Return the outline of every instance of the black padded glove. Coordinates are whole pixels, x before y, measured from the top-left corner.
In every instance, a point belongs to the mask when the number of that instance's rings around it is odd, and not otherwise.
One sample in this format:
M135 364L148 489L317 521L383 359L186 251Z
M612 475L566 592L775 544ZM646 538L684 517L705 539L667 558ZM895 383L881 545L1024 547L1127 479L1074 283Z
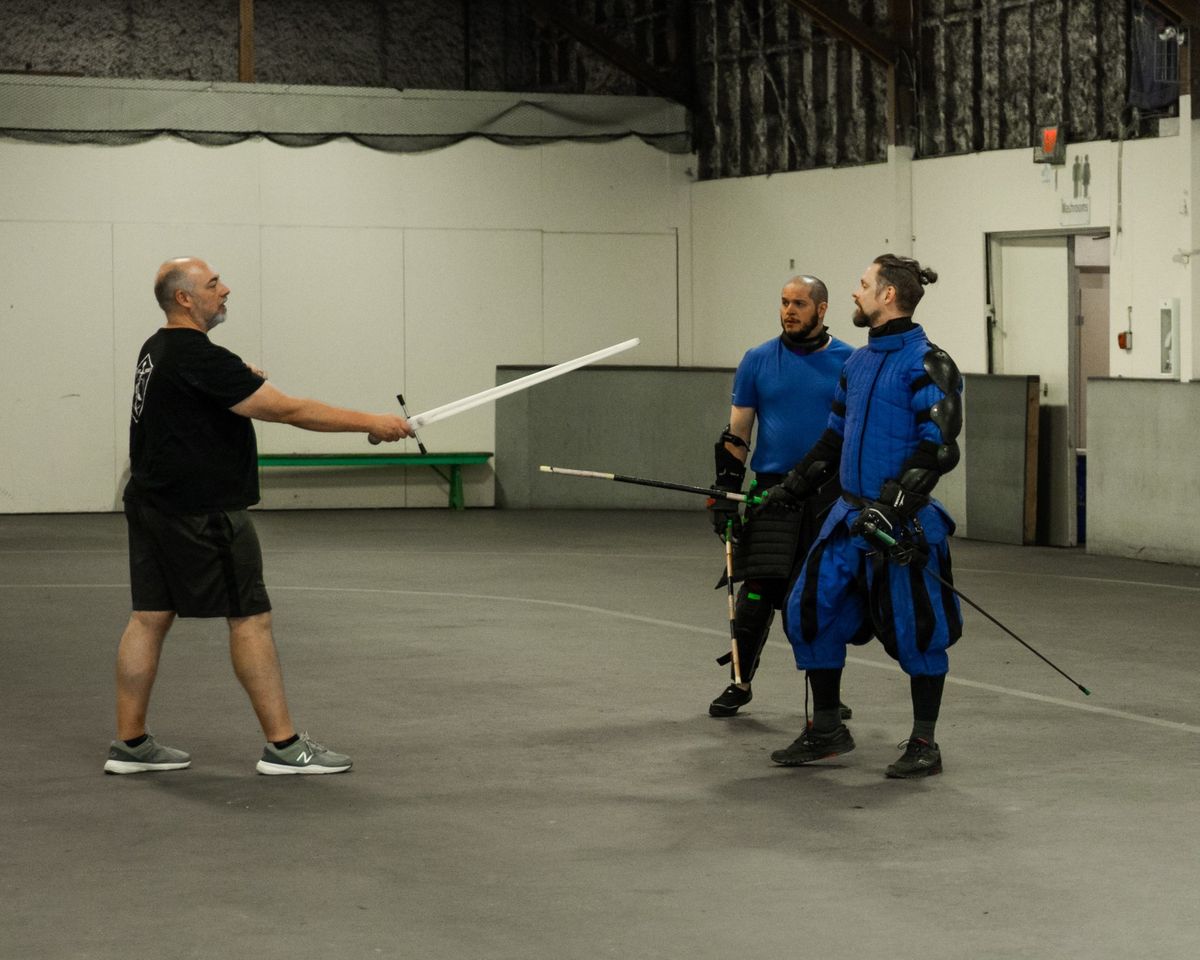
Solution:
M875 540L880 543L885 542L875 537L875 531L879 531L896 540L904 525L904 520L894 508L888 504L873 500L862 510L852 523L850 529L852 534L860 535L869 540Z
M877 546L889 560L900 565L912 563L923 565L928 557L929 551L920 526L915 520L916 511L928 500L924 497L910 494L893 481L888 481L882 487L879 500L869 502L850 525L851 533L862 537Z
M726 448L726 439L731 436L727 430L714 447L715 461L715 478L714 487L730 492L740 492L746 473L746 465ZM724 540L729 522L733 521L732 533L736 536L741 520L738 510L739 502L723 498L711 497L707 503L711 522L714 530L718 536ZM734 438L739 443L743 443L740 439Z
M738 502L722 498L708 498L708 509L713 528L718 537L724 539L731 520L733 525L731 532L735 539L740 527L741 521Z
M798 510L802 508L805 501L813 492L794 469L778 484L772 487L763 494L760 503L760 509L770 512L788 510Z

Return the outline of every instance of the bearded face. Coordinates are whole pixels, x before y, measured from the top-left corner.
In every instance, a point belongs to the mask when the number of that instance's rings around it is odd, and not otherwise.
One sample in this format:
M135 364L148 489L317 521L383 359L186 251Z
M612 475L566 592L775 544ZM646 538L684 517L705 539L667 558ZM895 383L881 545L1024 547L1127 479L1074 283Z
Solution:
M781 295L780 317L781 329L790 340L797 341L808 339L819 331L827 304L817 304L812 300L811 290L808 286L796 283L790 283L783 288Z

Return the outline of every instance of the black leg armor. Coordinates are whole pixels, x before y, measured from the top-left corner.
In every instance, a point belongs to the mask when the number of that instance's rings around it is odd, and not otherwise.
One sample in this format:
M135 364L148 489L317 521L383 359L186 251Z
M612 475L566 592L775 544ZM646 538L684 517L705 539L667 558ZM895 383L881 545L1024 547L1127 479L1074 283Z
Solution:
M734 634L736 638L742 682L749 683L757 670L774 616L776 599L775 595L784 585L784 581L772 581L758 582L750 581L740 586L735 605ZM717 659L718 664L729 664L733 680L732 654L727 652Z

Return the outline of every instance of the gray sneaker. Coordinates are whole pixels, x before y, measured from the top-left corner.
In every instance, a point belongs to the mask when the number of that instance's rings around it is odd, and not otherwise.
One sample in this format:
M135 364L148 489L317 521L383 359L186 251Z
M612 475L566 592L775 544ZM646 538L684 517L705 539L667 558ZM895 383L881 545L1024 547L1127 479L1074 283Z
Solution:
M272 775L305 774L332 774L345 772L351 768L352 762L349 757L329 750L312 739L307 733L302 733L296 742L281 750L268 743L264 748L263 754L256 767L259 774Z
M123 774L184 769L190 766L191 759L189 754L183 751L158 744L152 735L148 735L146 740L137 747L129 747L121 740L112 741L104 769L106 773Z

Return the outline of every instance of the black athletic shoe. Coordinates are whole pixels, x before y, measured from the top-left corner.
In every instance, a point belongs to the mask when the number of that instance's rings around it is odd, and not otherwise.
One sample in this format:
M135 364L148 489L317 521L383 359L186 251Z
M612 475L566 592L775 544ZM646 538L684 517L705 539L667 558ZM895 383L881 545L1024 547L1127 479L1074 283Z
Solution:
M843 724L828 734L818 734L809 728L787 748L775 751L771 755L771 761L786 766L795 766L848 753L855 749L855 743L847 727Z
M730 684L709 706L709 714L714 717L730 717L735 715L740 707L744 706L752 700L752 692L748 690L742 690L735 684Z
M840 717L843 721L852 719L853 712L851 707L843 703L839 703Z
M942 773L942 764L940 751L936 743L932 744L918 737L904 742L900 746L907 746L904 755L886 768L886 777L904 779L924 777Z

